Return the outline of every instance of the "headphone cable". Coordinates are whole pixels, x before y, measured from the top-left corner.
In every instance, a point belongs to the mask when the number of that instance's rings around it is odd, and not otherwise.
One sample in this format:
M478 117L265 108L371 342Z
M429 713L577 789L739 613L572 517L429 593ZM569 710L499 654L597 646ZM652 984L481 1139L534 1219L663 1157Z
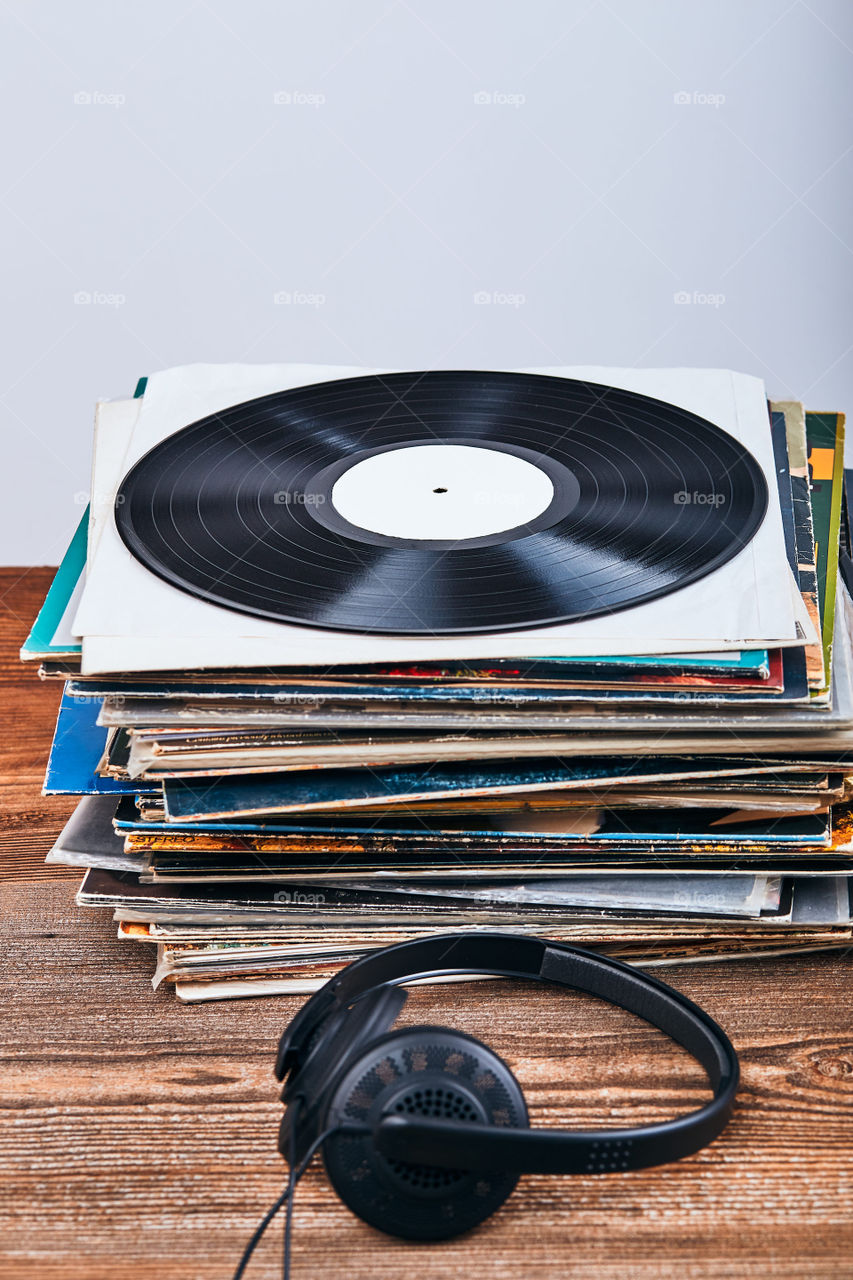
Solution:
M369 1126L341 1123L326 1128L312 1143L299 1166L294 1168L295 1150L295 1123L290 1129L290 1171L284 1190L263 1217L248 1243L233 1275L233 1280L241 1280L252 1255L267 1228L283 1206L287 1205L284 1245L283 1280L290 1280L290 1248L291 1244L293 1204L295 1188L320 1146L333 1134L361 1135L373 1132ZM301 1104L301 1099L295 1099L295 1104Z
M301 1175L296 1168L296 1127L297 1111L293 1118L289 1131L288 1156L288 1162L290 1173L286 1190L286 1210L283 1246L283 1261L282 1280L289 1280L290 1276L293 1210L296 1184ZM300 1096L296 1099L297 1109L304 1106L304 1098ZM309 1150L306 1160L310 1160L317 1146L312 1146ZM307 1167L306 1161L302 1164Z

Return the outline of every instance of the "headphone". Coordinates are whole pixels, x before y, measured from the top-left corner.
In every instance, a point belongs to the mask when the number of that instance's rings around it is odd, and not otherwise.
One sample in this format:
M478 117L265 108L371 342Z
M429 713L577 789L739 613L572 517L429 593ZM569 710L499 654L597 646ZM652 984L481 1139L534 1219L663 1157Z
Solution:
M451 1238L480 1224L506 1201L522 1173L600 1174L648 1167L689 1156L716 1138L730 1119L739 1079L738 1057L725 1033L701 1008L659 980L607 956L540 938L500 933L451 933L382 948L351 964L308 999L281 1037L275 1070L286 1106L278 1143L291 1168L291 1185L320 1147L328 1176L341 1200L362 1220L385 1233L410 1240L433 1241ZM507 1064L485 1044L460 1031L438 1026L391 1028L408 995L399 984L466 974L529 980L580 990L628 1010L667 1034L701 1063L713 1088L713 1099L698 1109L666 1123L616 1130L580 1131L530 1128L523 1092Z

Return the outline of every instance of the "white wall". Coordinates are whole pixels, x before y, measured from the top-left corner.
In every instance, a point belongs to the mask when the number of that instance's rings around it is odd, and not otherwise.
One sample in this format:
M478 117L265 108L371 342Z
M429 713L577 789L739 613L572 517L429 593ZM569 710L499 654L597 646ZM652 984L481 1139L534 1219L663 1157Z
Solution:
M0 511L0 563L56 562L77 519L88 478L92 405L96 397L129 395L138 374L184 362L296 360L410 367L600 363L724 365L763 375L772 395L804 398L815 408L852 408L851 246L853 6L843 0L516 0L243 0L147 0L146 4L9 0L0 27L4 123L2 400L5 486Z

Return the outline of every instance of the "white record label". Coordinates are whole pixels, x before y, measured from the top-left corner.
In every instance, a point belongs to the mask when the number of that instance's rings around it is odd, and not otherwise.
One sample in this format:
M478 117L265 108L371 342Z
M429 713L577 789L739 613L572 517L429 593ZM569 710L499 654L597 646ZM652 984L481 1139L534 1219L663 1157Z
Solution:
M339 477L332 488L331 501L339 515L354 525L381 535L410 540L460 540L488 536L529 523L544 512L554 499L554 487L548 475L536 465L501 450L469 445L410 445L381 452L356 463Z

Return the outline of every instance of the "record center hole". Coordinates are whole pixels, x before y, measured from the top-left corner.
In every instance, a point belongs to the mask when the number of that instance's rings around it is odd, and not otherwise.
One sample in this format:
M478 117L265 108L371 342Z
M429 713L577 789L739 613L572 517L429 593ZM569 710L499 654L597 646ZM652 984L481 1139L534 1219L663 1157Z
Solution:
M443 487L438 487L433 490L434 493L439 494L443 494L448 492L447 488Z

